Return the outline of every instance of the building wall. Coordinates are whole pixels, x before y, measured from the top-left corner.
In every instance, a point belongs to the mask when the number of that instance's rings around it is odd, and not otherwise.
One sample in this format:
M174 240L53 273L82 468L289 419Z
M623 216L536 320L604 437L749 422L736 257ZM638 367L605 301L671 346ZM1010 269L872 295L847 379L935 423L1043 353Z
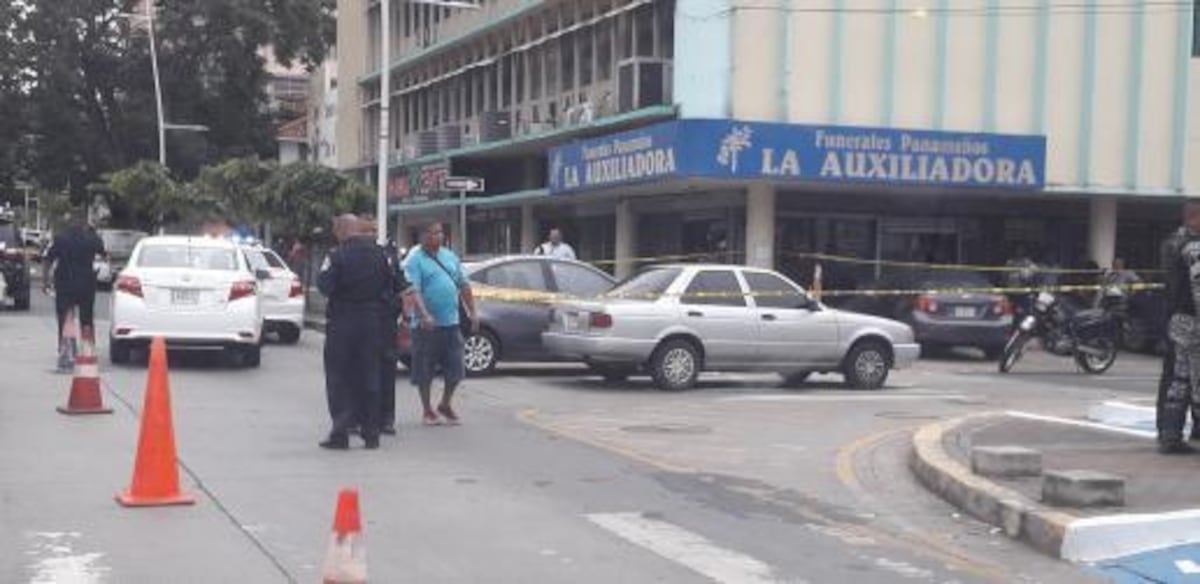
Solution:
M677 15L675 97L685 118L730 115L746 119L1048 135L1048 184L1050 189L1157 194L1195 192L1200 183L1200 164L1187 164L1188 143L1200 142L1200 128L1187 116L1191 65L1192 11L1190 3L1171 10L1152 8L1137 0L1105 1L1103 10L1086 2L1068 5L1045 0L679 0ZM732 33L728 59L719 34L708 46L696 40L719 24L728 14ZM729 108L723 108L721 95L730 94Z
M356 167L365 157L359 142L363 131L363 116L360 110L361 94L355 80L367 72L366 62L367 46L363 41L366 27L366 0L337 0L337 31L338 75L345 90L341 94L342 99L337 100L336 110L338 122L335 129L336 141L336 166L345 169Z

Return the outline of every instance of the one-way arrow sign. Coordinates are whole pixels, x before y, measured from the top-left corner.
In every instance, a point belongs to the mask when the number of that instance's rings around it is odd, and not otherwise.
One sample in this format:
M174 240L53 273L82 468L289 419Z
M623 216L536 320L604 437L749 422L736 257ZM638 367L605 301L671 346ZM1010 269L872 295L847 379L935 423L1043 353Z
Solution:
M443 178L441 185L444 191L481 192L485 190L485 180L481 177L448 176Z

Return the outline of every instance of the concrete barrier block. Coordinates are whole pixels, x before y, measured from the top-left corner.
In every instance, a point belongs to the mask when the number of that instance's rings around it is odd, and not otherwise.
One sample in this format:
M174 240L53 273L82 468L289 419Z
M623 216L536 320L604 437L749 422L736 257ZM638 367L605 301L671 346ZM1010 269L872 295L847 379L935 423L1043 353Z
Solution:
M1125 502L1125 479L1118 476L1087 470L1055 470L1045 472L1042 487L1042 501L1050 505L1072 507L1115 506L1123 506Z
M1039 451L1027 448L1015 446L978 446L971 449L971 468L973 473L984 476L1008 478L1038 476L1042 471L1042 455Z

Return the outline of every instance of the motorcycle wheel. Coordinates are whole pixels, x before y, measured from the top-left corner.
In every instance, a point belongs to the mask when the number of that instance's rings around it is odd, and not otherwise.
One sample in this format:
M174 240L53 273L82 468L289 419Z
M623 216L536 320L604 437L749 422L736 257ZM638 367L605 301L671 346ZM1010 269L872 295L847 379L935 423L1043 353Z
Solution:
M1031 338L1030 334L1020 331L1015 331L1010 337L1003 350L999 363L999 370L1002 374L1010 372L1012 368L1021 358L1027 344Z
M1113 365L1117 356L1117 342L1113 339L1104 339L1097 342L1097 347L1104 352L1100 355L1094 355L1080 352L1075 355L1075 360L1079 367L1088 373L1095 375L1103 374Z

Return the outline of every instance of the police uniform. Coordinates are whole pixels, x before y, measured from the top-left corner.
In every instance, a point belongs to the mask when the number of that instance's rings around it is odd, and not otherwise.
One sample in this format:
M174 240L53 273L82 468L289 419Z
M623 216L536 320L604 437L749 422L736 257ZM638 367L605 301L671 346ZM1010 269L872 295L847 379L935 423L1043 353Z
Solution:
M1162 250L1162 262L1166 275L1167 314L1170 318L1167 329L1171 349L1165 359L1159 387L1157 414L1158 439L1164 452L1188 451L1183 444L1183 432L1189 408L1195 413L1195 407L1200 404L1200 321L1195 307L1200 306L1200 236L1189 233L1186 228L1181 228L1164 243Z
M384 355L381 372L381 416L380 425L382 432L390 434L395 433L396 406L395 389L397 378L396 364L398 360L396 340L399 331L398 326L403 304L400 297L407 292L408 286L396 249L388 247L387 254L393 277L393 290L389 297L389 313L384 322Z
M327 400L332 422L329 438L321 446L340 449L348 447L348 433L357 426L368 448L378 447L382 397L380 368L384 366L387 345L395 340L386 338L388 329L386 322L392 311L390 301L396 286L393 268L382 249L367 237L356 237L346 241L326 259L318 277L318 288L327 299L327 326L324 350Z

